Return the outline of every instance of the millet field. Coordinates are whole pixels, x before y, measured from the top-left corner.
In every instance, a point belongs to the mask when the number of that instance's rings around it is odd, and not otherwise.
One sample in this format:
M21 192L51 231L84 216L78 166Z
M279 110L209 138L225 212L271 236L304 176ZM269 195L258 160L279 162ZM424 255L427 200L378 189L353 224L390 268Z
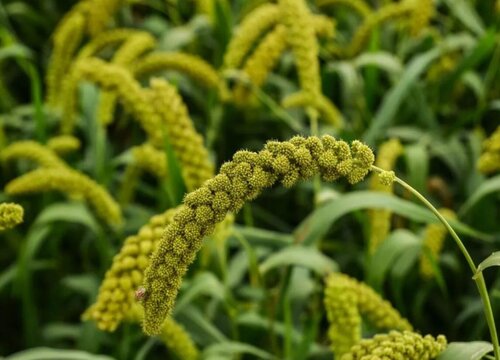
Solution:
M500 360L500 149L500 0L0 0L0 360L481 360Z

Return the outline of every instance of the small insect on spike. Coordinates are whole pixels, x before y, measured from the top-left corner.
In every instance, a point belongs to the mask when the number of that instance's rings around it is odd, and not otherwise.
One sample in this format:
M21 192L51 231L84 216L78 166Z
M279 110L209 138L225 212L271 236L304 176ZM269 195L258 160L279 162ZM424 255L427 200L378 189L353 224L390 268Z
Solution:
M142 287L137 288L135 292L135 297L136 301L141 301L145 298L146 294L146 290L145 288L141 286Z

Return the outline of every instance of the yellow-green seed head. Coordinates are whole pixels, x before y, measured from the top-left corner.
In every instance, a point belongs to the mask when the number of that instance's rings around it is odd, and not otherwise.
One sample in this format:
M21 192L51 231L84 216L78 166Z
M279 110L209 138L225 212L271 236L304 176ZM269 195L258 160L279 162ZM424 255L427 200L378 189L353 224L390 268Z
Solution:
M103 50L109 47L123 42L133 36L144 32L133 29L125 28L116 28L101 33L94 37L83 46L78 53L76 60L82 60L80 59L96 56Z
M151 144L148 143L132 148L132 161L128 164L122 177L122 181L119 196L120 203L122 206L131 202L133 198L138 182L143 172L149 173L151 174L160 180L165 178L167 174L167 159L164 151L156 149Z
M285 49L287 45L286 40L286 28L282 25L278 25L266 35L249 58L247 60L243 68L243 73L245 74L252 85L258 87L262 86L268 75L276 65ZM248 100L251 90L244 85L238 84L235 89L233 96L234 101L239 104L245 104Z
M409 25L410 30L411 34L415 36L422 32L422 30L428 27L430 21L434 15L435 9L433 0L406 0L406 2L412 3L413 9L412 13L410 14Z
M206 16L211 24L215 23L215 8L216 4L214 0L195 0L196 12L197 14L201 14Z
M176 358L184 360L195 360L199 359L200 355L199 351L188 332L178 323L171 317L168 317L164 322L160 333L158 337L165 345L171 353L175 354ZM144 316L143 309L135 303L132 309L130 318L137 322L141 322Z
M194 55L178 52L156 52L148 55L137 61L131 69L136 77L140 77L145 75L162 71L177 71L185 74L203 86L212 89L217 89L221 91L222 83L217 71L207 62L200 58Z
M73 136L69 135L62 135L56 136L51 138L47 143L47 147L57 154L62 155L73 152L79 149L81 145L79 139Z
M434 277L435 273L431 259L428 257L431 256L434 262L437 263L445 241L448 231L442 223L436 223L434 224L430 224L425 228L423 242L423 250L420 259L420 272L423 277L429 279ZM439 209L440 213L447 219L454 219L456 216L452 210L448 209Z
M328 320L330 324L328 334L332 345L332 349L336 357L340 358L345 354L356 344L361 340L361 324L363 315L375 328L383 330L393 329L398 330L412 330L412 325L395 310L389 302L383 299L372 289L368 286L346 275L337 273L333 273L327 277L325 285L325 295L324 302Z
M109 24L113 19L114 15L118 10L122 6L123 0L87 0L92 4L89 8L87 16L88 20L87 31L92 37L97 35L103 31Z
M38 166L46 168L63 168L67 167L66 163L60 158L57 155L54 151L49 148L34 141L28 141L18 141L11 144L2 150L0 152L0 160L3 162L7 162L20 159L27 159L34 163Z
M392 171L384 171L378 174L379 180L382 185L387 186L391 186L395 180L396 177L394 171L390 170Z
M59 94L62 87L64 77L70 65L71 60L81 41L84 33L84 29L86 21L85 17L79 12L70 12L63 20L56 30L53 36L53 49L47 70L46 81L47 91L47 103L53 107L60 105L60 98Z
M478 163L478 167L479 171L485 174L489 174L497 172L500 170L500 125L493 133L490 137L483 142L483 152L480 157Z
M165 320L162 326L161 332L159 335L160 340L166 345L169 350L175 354L179 359L188 360L197 360L200 356L199 352L191 338L184 328L170 317Z
M376 158L376 165L384 170L386 170L383 175L375 173L372 176L370 180L370 189L376 191L388 193L392 193L393 189L392 183L396 175L390 170L394 169L397 160L403 152L404 148L398 139L390 139L381 145ZM370 219L370 227L371 229L369 243L369 249L371 253L374 253L387 236L389 234L392 214L390 211L383 209L377 209L369 211Z
M123 320L131 316L132 309L137 302L135 298L135 291L143 284L143 274L145 269L149 264L150 258L161 239L164 227L172 221L176 209L170 209L162 214L153 216L146 225L139 230L137 234L127 237L120 251L113 259L112 265L106 273L102 283L95 303L84 312L83 319L95 321L99 329L106 331L114 331Z
M77 91L79 82L83 80L91 82L98 86L103 90L111 91L118 94L119 100L124 105L125 109L133 115L134 119L138 121L147 134L150 140L154 145L159 147L163 146L163 137L160 127L160 119L150 104L146 93L139 83L134 79L131 73L121 66L107 63L102 60L95 58L85 58L75 63L65 83L64 92L65 99L63 113L63 120L61 127L63 133L72 133L75 124Z
M369 16L364 18L363 23L359 26L354 35L347 48L342 51L343 54L348 57L352 57L361 52L368 41L373 30L377 27L388 21L412 14L414 9L414 4L410 1L414 0L408 0L395 3L388 3Z
M362 321L358 306L358 295L351 279L345 276L337 275L330 275L326 281L324 300L325 308L329 324L328 335L331 344L332 350L336 358L341 356L349 351L352 346L358 343L361 339L362 334L361 329Z
M345 6L355 10L358 14L364 18L370 15L372 12L371 8L362 0L317 0L317 4L319 7L334 6Z
M118 49L113 56L111 63L114 64L126 67L136 60L146 52L154 48L156 44L155 38L148 33L144 32L137 32L127 38L123 44ZM114 119L114 114L119 95L119 93L115 91L104 91L100 93L98 113L97 116L102 125L109 125Z
M58 167L56 168L43 168L32 171L21 176L9 182L5 188L5 192L10 195L19 195L50 191L59 191L71 195L81 195L93 206L98 216L104 221L112 225L120 225L122 222L121 210L119 206L107 191L101 186L85 175L67 167Z
M160 179L165 178L167 174L167 160L165 152L158 150L149 144L143 144L143 145L135 147L132 150L134 165L145 171L150 173Z
M204 145L202 136L198 134L189 115L187 108L184 103L176 88L164 80L158 79L152 79L150 84L151 89L149 101L160 116L161 122L166 132L171 145L182 168L182 173L184 181L188 190L193 190L197 188L206 180L213 176L214 172L214 167L210 160L208 151Z
M392 331L388 334L379 334L370 339L365 339L351 348L350 352L342 356L340 360L429 360L436 359L442 351L446 350L447 344L446 338L441 334L436 338L430 335L422 336L416 333L408 331L400 332Z
M263 4L249 13L235 30L233 36L230 41L224 57L224 68L229 69L239 69L245 58L259 38L275 25L278 21L280 14L279 6L272 4Z
M313 15L313 23L315 31L317 37L321 38L325 38L329 39L334 38L336 31L336 24L335 20L329 18L329 17L322 15Z
M302 90L314 96L321 94L321 81L320 77L318 56L319 52L319 47L316 36L313 23L313 16L310 11L305 0L280 0L279 3L281 14L280 21L287 27L287 41L294 55L300 84Z
M20 205L13 203L0 203L0 231L4 231L4 230L12 228L21 223L22 223L24 214L24 209Z
M304 91L300 91L289 95L282 100L282 106L286 108L300 107L305 108L313 108L320 112L321 119L337 128L341 128L343 126L344 120L342 115L335 105L327 98L321 94L314 96Z
M186 196L183 202L184 206L175 214L173 222L165 229L164 236L152 257L150 265L145 272L144 284L145 296L142 302L145 309L144 331L148 334L156 334L160 331L162 322L169 314L172 309L183 277L201 247L203 238L213 232L215 225L226 217L227 213L239 211L246 202L255 199L266 188L279 182L287 187L291 187L301 180L310 178L319 173L328 182L344 176L352 185L364 179L374 161L374 157L370 148L358 141L354 141L351 146L330 136L304 138L297 136L286 142L269 141L261 152L240 151L233 156L233 160L222 165L220 173Z

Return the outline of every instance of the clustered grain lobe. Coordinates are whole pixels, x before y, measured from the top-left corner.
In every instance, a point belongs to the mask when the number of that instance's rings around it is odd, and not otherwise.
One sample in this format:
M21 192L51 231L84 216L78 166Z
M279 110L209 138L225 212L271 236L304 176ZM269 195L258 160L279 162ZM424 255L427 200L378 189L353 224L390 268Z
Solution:
M320 139L316 137L295 137L286 142L269 141L261 152L240 151L235 154L232 161L226 163L222 166L218 175L204 183L202 187L185 196L183 208L174 216L174 221L166 228L164 236L152 258L150 265L145 273L145 286L146 293L143 303L145 310L144 330L148 334L157 334L162 322L171 311L183 276L201 246L203 237L211 233L216 223L222 221L228 212L235 212L241 209L245 202L256 198L264 188L269 187L279 181L286 187L290 187L300 180L309 178L318 173L327 181L332 181L344 176L351 184L361 181L369 171L374 159L372 151L365 145L358 141L354 141L351 146L330 136L324 136Z

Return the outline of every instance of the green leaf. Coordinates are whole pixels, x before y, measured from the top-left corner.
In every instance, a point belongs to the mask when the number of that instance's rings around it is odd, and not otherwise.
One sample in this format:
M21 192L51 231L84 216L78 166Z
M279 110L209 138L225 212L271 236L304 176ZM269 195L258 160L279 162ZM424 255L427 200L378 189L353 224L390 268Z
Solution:
M61 280L61 284L65 286L73 292L79 294L84 295L91 299L96 295L99 288L99 281L95 275L89 274L76 274L72 275L67 275Z
M271 354L254 346L249 344L231 341L226 341L221 343L215 344L205 349L203 353L203 359L234 359L234 356L240 354L247 354L252 356L252 358L265 359L272 360L277 358Z
M352 104L356 102L362 92L363 86L363 80L356 69L352 62L346 61L338 61L336 62L327 64L325 68L325 72L333 72L337 73L342 81L342 85L341 87L343 96L343 102Z
M233 15L232 15L230 2L227 0L217 0L212 2L214 7L214 32L217 38L218 49L218 53L216 67L222 63L223 55L230 40L232 35L233 27Z
M376 114L364 136L364 141L373 145L376 141L393 122L401 104L417 81L420 76L434 60L438 58L444 53L460 49L470 47L475 41L468 35L460 34L448 37L437 47L415 57L406 65L405 70L398 81L384 98L383 102Z
M333 223L343 216L356 210L367 209L386 209L392 212L417 222L426 223L434 223L438 221L434 214L425 208L407 200L401 199L393 195L372 191L358 191L343 195L314 210L298 227L293 234L297 243L302 243L307 246L321 240L326 234ZM481 233L456 220L448 220L456 231L486 241L492 241L492 236Z
M429 158L427 149L424 144L414 144L416 145L405 146L405 150L406 166L408 170L409 182L412 186L420 192L423 193L426 191L426 183L429 171Z
M500 251L498 251L493 253L484 260L478 265L476 273L473 277L475 279L479 276L481 272L485 270L487 268L494 266L500 266Z
M81 333L82 324L66 323L49 323L43 327L42 334L44 339L52 342L54 341L67 340L76 341L80 337Z
M484 59L491 58L491 55L495 48L496 42L496 34L494 31L490 31L483 36L472 50L463 58L455 69L444 81L443 88L440 92L446 94L451 94L454 84L460 79L462 75L482 62Z
M462 174L467 173L469 166L468 156L466 148L458 136L452 136L449 140L445 141L437 139L431 143L431 154L432 154L440 158L455 174L456 178L461 178Z
M176 303L175 312L181 312L188 305L197 297L201 295L207 295L211 297L222 301L224 298L225 290L224 286L214 274L206 272L204 272L197 275L194 280L190 283L188 289L181 295Z
M380 246L370 260L367 267L367 283L371 285L375 290L380 291L386 276L389 270L397 260L407 252L414 252L421 248L421 242L417 236L406 230L396 230L390 234Z
M263 246L277 248L282 248L291 245L293 242L293 235L263 229L234 225L234 231L242 236L253 246Z
M480 37L484 32L484 26L479 16L470 2L463 0L445 0L446 5L447 5L455 16L467 27L473 32Z
M500 175L498 175L489 179L488 179L481 184L476 190L466 201L459 210L459 214L462 215L466 214L469 211L482 199L491 193L500 192Z
M237 321L238 325L257 329L263 333L270 331L272 329L273 333L283 338L286 336L286 327L282 322L278 321L273 321L270 319L253 312L246 312L237 317ZM303 333L294 328L293 327L291 337L293 340L294 344L300 344L303 339ZM325 349L327 353L328 351L326 347L316 343L312 343L310 350L310 354L315 353L322 353Z
M483 358L483 356L493 351L493 347L491 343L482 341L475 341L473 342L454 342L450 343L445 351L440 354L437 360L479 360Z
M8 58L20 58L29 59L32 57L32 53L30 49L20 44L11 44L13 45L3 46L0 50L0 62Z
M40 213L35 222L38 225L42 225L60 221L71 223L77 223L87 227L93 231L96 234L100 232L100 227L92 214L84 204L80 202L65 202L63 203L56 203L44 208L44 210Z
M113 360L113 358L107 356L91 354L86 352L75 350L69 350L57 349L40 347L19 352L15 354L9 356L4 360Z
M403 70L403 65L398 57L390 53L381 51L377 52L364 53L360 55L354 60L354 64L357 68L361 68L367 66L374 66L380 69L385 71L390 74L395 75L399 75Z
M168 176L165 181L165 185L169 199L171 203L171 207L175 207L181 203L186 190L182 174L182 169L177 157L169 140L167 136L164 136L164 149L166 154L167 162L167 169Z
M196 333L201 340L200 343L206 345L228 341L227 337L218 329L211 319L210 319L204 314L196 307L192 306L188 306L185 311L183 311L181 318L186 318L186 324L189 324L189 333L195 335Z
M293 265L294 266L301 266L309 269L320 275L324 275L337 270L338 266L335 262L315 248L300 246L291 246L271 255L259 267L261 273L264 274L275 268Z
M50 227L46 226L40 227L32 226L25 240L25 243L18 257L17 263L16 280L15 284L21 298L23 327L25 340L28 345L36 343L39 329L38 308L36 305L33 291L34 287L32 283L32 274L30 264L34 263L36 253L50 233Z

